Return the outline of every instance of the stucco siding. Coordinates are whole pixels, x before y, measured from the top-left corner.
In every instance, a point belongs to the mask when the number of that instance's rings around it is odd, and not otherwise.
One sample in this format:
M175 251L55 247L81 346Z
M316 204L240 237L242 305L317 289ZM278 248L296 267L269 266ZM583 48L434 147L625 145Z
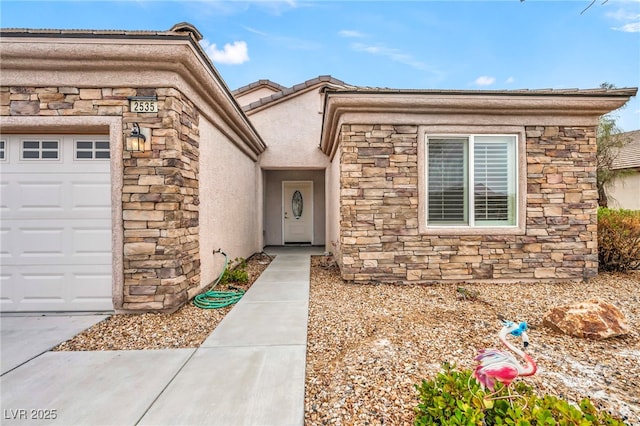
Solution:
M340 250L340 198L340 163L336 157L327 168L326 175L327 209L326 210L326 241L327 251L332 252L338 259Z
M264 172L265 178L264 188L265 192L264 225L265 235L265 245L283 245L282 220L283 215L282 208L282 181L313 181L313 213L314 220L313 241L313 245L325 245L325 175L324 170L318 170L284 171L269 170Z
M302 169L306 168L323 169L329 164L328 158L319 148L322 120L322 96L316 88L283 102L253 113L249 113L249 118L269 148L260 157L260 166L265 169L276 169L281 168L294 169Z
M640 171L636 173L636 174L622 178L616 179L611 186L608 194L609 206L611 208L621 209L640 210Z
M223 256L215 255L211 252L220 248L232 259L239 257L246 258L255 253L260 251L259 240L260 229L257 213L256 197L259 173L254 162L243 153L209 122L202 119L200 126L200 162L203 166L200 171L200 247L201 269L201 287L210 284L218 275L222 266Z

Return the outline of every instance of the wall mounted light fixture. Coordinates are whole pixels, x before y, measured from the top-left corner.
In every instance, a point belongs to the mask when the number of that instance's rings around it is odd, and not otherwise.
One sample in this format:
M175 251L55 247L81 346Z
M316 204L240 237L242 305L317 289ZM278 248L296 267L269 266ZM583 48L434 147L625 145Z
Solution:
M148 129L141 130L138 123L133 123L133 128L129 136L126 137L126 144L127 150L135 152L144 152L146 147L146 142L147 138L143 131Z

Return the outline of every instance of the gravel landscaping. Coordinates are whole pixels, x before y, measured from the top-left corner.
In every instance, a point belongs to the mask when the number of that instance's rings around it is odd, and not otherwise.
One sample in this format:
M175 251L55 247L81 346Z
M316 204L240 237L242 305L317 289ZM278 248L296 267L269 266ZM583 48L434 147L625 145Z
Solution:
M346 425L413 424L413 409L418 402L414 385L436 376L445 360L465 370L474 366L473 359L480 348L499 347L497 313L515 321L527 321L531 327L529 352L539 365L538 374L524 380L542 393L554 394L575 401L588 396L596 405L624 418L631 425L640 425L640 394L638 380L640 373L640 271L628 274L601 274L588 283L536 284L463 284L464 288L477 294L476 298L461 298L456 284L412 285L361 284L344 283L331 257L313 256L312 262L305 401L305 425ZM188 304L173 314L145 314L112 316L59 346L54 350L106 350L198 347L231 309L203 310ZM564 336L543 326L542 317L552 307L596 297L617 306L627 318L631 331L628 336L596 341ZM263 254L248 259L249 283L243 286L247 290L271 260Z
M233 307L228 307L217 309L202 309L195 307L191 302L171 314L155 313L115 315L111 316L53 349L57 351L121 350L188 348L199 347L225 316ZM255 254L247 260L246 270L249 276L248 282L243 284L235 283L231 285L246 291L267 267L272 258L265 254ZM218 285L215 290L225 290L226 286Z
M414 386L424 379L431 379L440 371L442 362L455 363L460 369L471 369L475 364L473 360L480 348L500 347L497 334L501 327L496 318L498 313L514 321L527 321L531 327L529 352L538 364L538 374L524 380L543 394L553 394L574 401L590 396L594 404L624 418L630 425L640 425L640 394L638 380L640 373L640 271L629 274L602 274L586 283L542 284L463 284L465 289L479 292L476 300L459 298L456 284L402 286L375 284L362 285L343 282L330 258L316 257L313 261L307 358L305 413L306 425L332 424L345 425L413 424L413 409L418 403ZM586 340L562 335L542 326L543 315L552 307L596 297L612 303L624 313L632 330L628 336L601 341Z

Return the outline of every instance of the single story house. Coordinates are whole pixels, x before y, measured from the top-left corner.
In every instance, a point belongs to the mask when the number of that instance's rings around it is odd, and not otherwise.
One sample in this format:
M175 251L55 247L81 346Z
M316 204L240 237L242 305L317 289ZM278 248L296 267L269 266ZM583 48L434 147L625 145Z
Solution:
M619 149L612 163L612 169L627 172L613 181L608 188L608 203L610 208L636 210L640 210L640 130L631 131L623 133L619 136L628 141L623 147Z
M345 280L387 282L581 280L597 274L595 152L598 117L623 105L638 89L474 91L450 90L397 90L352 86L327 75L287 88L264 79L231 92L199 44L202 36L191 24L181 23L166 31L0 30L0 157L2 197L2 311L65 311L112 310L122 312L175 310L211 283L223 265L213 251L221 247L231 257L247 257L269 245L308 244L324 246L335 256Z

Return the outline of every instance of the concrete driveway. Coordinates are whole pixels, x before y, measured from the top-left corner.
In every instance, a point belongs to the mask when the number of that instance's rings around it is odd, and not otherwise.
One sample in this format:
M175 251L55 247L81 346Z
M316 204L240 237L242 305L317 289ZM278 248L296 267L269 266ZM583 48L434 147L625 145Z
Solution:
M283 250L199 348L123 351L52 352L51 348L103 319L106 315L46 316L2 316L2 374L0 378L0 404L2 408L1 425L138 425L301 426L304 421L304 388L311 250Z
M11 314L3 314L0 318L0 342L1 376L40 355L72 337L83 330L107 318L106 314L65 315Z

